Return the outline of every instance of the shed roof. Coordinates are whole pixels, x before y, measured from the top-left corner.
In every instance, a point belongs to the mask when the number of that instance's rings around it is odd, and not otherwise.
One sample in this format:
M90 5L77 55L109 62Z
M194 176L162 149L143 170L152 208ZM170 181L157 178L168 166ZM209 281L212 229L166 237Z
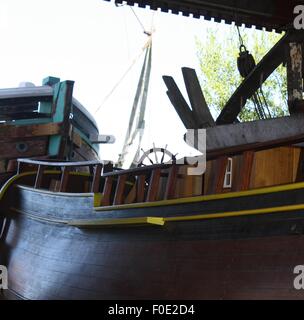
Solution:
M264 28L270 31L274 30L279 31L283 31L292 25L293 20L295 16L293 12L296 5L301 3L297 0L125 0L115 0L116 4L126 3L129 5L137 5L140 7L145 7L149 6L152 10L160 9L165 12L170 12L177 14L181 13L186 16L192 15L197 18L203 16L206 20L210 20L213 17L216 22L220 22L223 20L227 23L235 22L238 25L245 24L246 27L250 27L255 26L259 29ZM104 0L108 1L112 0Z

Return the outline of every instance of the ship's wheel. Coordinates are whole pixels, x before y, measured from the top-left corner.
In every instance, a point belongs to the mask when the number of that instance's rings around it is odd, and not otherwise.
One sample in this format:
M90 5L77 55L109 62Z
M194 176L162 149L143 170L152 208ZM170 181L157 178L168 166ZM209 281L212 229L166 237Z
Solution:
M163 148L156 148L153 144L153 148L149 149L150 150L145 151L142 149L143 154L142 155L138 161L138 167L148 166L158 164L164 164L170 162L175 162L176 160L176 155L178 154L173 154L168 150L167 149L167 145Z

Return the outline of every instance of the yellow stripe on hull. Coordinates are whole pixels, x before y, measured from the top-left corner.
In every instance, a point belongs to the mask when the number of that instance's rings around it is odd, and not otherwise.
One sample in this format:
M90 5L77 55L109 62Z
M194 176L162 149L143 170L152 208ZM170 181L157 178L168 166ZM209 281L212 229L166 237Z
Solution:
M152 202L139 203L116 205L108 206L104 206L94 207L95 211L102 211L119 210L135 208L142 208L163 206L167 206L179 204L183 204L200 202L226 199L242 197L260 195L281 192L286 191L290 191L304 188L304 182L299 182L301 183L296 183L271 187L267 187L245 191L224 193L222 194L199 196L185 198L181 198L169 200L163 200ZM96 200L95 204L99 202Z
M139 218L128 218L110 219L88 220L78 220L70 221L69 220L68 225L74 226L80 228L95 228L109 226L140 225L156 225L163 226L164 224L164 220L163 218L155 217L141 217Z

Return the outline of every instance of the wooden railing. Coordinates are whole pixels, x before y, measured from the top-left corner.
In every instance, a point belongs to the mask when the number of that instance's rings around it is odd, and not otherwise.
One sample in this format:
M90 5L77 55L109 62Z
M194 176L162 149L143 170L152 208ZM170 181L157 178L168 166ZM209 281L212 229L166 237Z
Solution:
M28 165L38 167L34 185L34 188L41 188L44 171L48 168L59 168L61 171L61 177L59 189L59 192L66 192L69 178L69 174L72 168L87 167L90 169L90 172L93 172L93 177L91 189L91 192L98 192L101 178L101 174L105 166L105 163L101 161L95 161L73 162L59 162L50 160L46 161L38 161L30 159L18 159L18 168L17 173L19 174L22 172L24 165ZM109 163L107 166L109 167Z
M71 172L73 168L82 167L89 167L91 174L87 179L91 180L90 192L100 194L100 203L94 204L98 206L104 206L119 205L127 203L132 203L151 202L159 200L167 200L176 197L176 189L178 179L185 178L185 174L179 173L179 168L184 165L174 164L159 164L150 166L124 170L113 168L112 164L101 161L71 162L59 162L50 160L46 161L38 161L30 159L18 159L18 173L24 172L24 169L29 170L29 166L32 168L37 168L37 172L34 183L34 188L41 189L44 173L47 168L59 168L60 179L59 188L55 191L64 192L69 192L68 183Z
M141 167L133 169L119 171L115 171L103 174L103 178L105 179L104 188L101 199L100 205L106 206L113 205L120 205L125 203L125 190L127 186L126 181L134 181L131 189L129 192L127 203L151 202L156 201L158 196L160 181L161 177L166 177L166 185L162 200L173 198L175 194L175 189L178 176L178 168L182 165L172 164L166 164L154 165L146 167ZM113 188L114 180L117 180L115 188ZM110 199L114 191L114 195L113 200ZM167 169L167 173L163 171Z
M60 168L61 174L59 192L66 192L68 189L69 174L73 168L84 167L88 167L92 173L92 177L91 192L98 193L100 189L101 180L104 179L102 195L102 205L118 205L124 203L126 194L126 186L133 188L133 197L129 196L129 202L135 202L156 201L161 177L167 177L166 187L164 195L164 199L171 199L174 195L176 182L178 175L178 166L175 164L170 165L166 164L155 165L147 167L142 167L126 170L113 169L110 165L102 161L70 162L59 162L50 160L46 161L40 161L29 159L18 159L18 175L28 166L37 168L37 172L34 184L34 188L41 188L44 173L47 168ZM166 174L162 171L166 169ZM113 170L112 173L108 171Z

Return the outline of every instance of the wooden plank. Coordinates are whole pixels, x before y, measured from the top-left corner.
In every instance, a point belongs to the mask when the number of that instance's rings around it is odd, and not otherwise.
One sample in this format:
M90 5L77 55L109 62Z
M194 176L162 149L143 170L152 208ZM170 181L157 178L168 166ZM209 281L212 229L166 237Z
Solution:
M41 188L43 176L44 170L43 166L39 165L38 167L38 171L37 172L35 181L34 188L37 189Z
M17 125L12 125L0 124L0 141L11 141L20 139L44 136L47 136L60 134L61 130L61 123L50 123L46 124L23 125L15 126Z
M137 192L137 187L135 183L129 192L125 197L124 200L124 204L129 204L134 203L136 202Z
M168 89L167 94L171 102L184 125L187 129L193 129L198 128L198 123L196 123L191 110L179 89L175 82L173 78L169 76L163 76L163 79Z
M303 67L302 65L303 61L302 44L300 43L293 42L289 44L287 50L287 82L288 102L289 110L290 114L295 113L299 111L297 105L298 101L303 101L303 72L302 74Z
M297 169L295 182L299 182L304 180L304 148L301 148Z
M146 201L149 202L157 200L158 189L160 180L161 173L161 169L157 168L152 171L152 172L149 184L148 192L147 196Z
M223 187L225 176L228 160L228 158L223 156L213 161L211 165L211 172L213 173L210 177L209 175L208 183L207 194L215 194L220 193L223 191Z
M125 185L128 175L126 174L118 177L118 180L115 192L114 198L113 205L118 205L123 204L123 200L124 196Z
M178 175L178 166L177 166L173 164L170 168L169 171L167 182L166 189L164 197L165 200L174 198L175 194L176 187Z
M0 145L0 160L9 159L15 159L21 157L29 157L42 156L47 154L47 148L48 142L46 137L42 137L40 138L36 138L29 140L28 139L20 141L12 142L1 142ZM22 145L26 144L26 149L19 151L17 146L19 143L24 144Z
M145 196L145 191L146 183L145 185L146 176L144 175L139 175L137 178L137 193L136 198L137 202L144 202Z
M185 84L193 112L195 118L199 124L199 128L203 128L215 126L215 122L212 116L204 96L198 79L195 70L190 68L183 67L182 70L183 75Z
M252 168L254 159L254 154L256 154L252 151L245 151L242 157L242 162L238 178L237 185L236 187L238 192L239 191L248 190L250 186L250 181L252 172Z
M279 148L275 148L273 149L260 151L255 153L254 161L251 179L250 188L258 188L272 186L276 185L289 184L294 182L293 176L293 147L281 147Z
M59 190L59 192L66 192L67 190L68 182L69 178L69 174L70 168L68 167L63 167L62 172L61 180Z
M57 161L53 161L50 159L46 160L48 161L43 161L28 159L18 159L18 162L23 163L25 163L33 165L42 165L50 167L81 167L90 166L101 165L104 163L103 162L98 160L88 161L71 162L69 161L63 162Z
M113 177L109 176L110 177L106 177L103 193L103 196L102 205L107 206L109 206L111 203L111 195L113 183Z
M101 178L101 174L103 167L102 163L95 166L94 174L92 184L91 192L95 193L99 192L100 182Z
M303 113L290 116L273 119L261 120L243 123L224 125L206 129L207 141L206 140L207 154L207 158L210 159L225 154L236 154L251 150L258 150L298 143L304 141L304 134L303 129L304 117Z

